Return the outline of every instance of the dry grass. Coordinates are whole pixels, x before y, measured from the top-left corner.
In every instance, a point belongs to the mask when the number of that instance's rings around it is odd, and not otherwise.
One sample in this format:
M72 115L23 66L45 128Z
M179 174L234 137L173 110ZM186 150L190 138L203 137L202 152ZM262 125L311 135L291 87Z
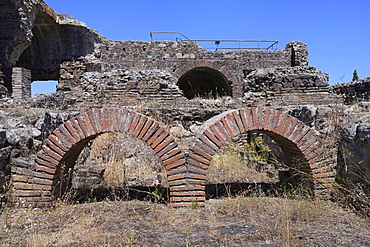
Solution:
M270 149L256 152L255 142L247 143L244 144L238 140L234 142L232 141L222 147L214 156L209 167L207 182L211 184L236 182L245 183L274 183L278 182L277 171L274 164L268 164L267 157L260 157L271 153ZM263 143L262 148L268 148L268 146ZM248 156L247 158L242 155L246 152Z
M343 209L333 203L327 201L291 200L280 198L252 197L238 197L221 200L214 200L208 201L205 207L195 210L188 208L174 209L164 205L133 201L129 202L107 201L97 203L74 205L59 205L51 210L39 209L6 209L0 216L0 246L140 246L370 246L370 226L369 221Z

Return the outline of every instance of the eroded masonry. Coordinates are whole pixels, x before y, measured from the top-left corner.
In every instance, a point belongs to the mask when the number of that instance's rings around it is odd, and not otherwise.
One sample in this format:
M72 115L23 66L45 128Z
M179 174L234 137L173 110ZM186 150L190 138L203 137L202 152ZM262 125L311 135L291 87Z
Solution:
M127 141L140 140L156 159L153 163L158 165L162 171L166 185L169 189L169 199L173 206L189 206L195 201L201 205L206 201L206 190L208 169L213 158L221 148L232 140L252 131L258 131L274 141L279 147L292 171L299 170L311 185L315 195L329 194L338 161L335 143L327 143L325 137L341 124L347 123L343 116L339 116L335 125L331 122L338 106L345 112L343 104L355 97L367 100L369 95L366 86L342 85L331 88L328 84L328 75L309 65L307 45L299 41L288 42L282 50L254 50L210 51L191 41L112 41L106 39L80 21L57 13L41 0L7 0L0 3L0 94L2 105L2 123L0 127L0 193L10 193L14 201L23 205L49 206L69 188L78 184L89 188L93 185L102 185L107 168L98 165L77 167L94 139L108 132L123 133ZM58 80L56 92L31 98L31 83L40 80ZM351 114L352 122L357 120L364 114L360 108ZM157 178L147 176L148 185L153 185ZM369 80L365 79L358 83L368 85ZM324 151L331 146L331 152Z

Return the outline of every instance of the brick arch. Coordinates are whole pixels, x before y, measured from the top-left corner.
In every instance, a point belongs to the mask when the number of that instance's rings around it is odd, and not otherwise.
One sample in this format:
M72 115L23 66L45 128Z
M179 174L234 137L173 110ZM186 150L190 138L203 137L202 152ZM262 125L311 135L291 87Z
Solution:
M136 112L125 109L109 108L94 109L69 120L56 128L44 142L42 149L37 155L33 169L33 175L34 179L30 180L23 186L18 186L16 193L21 201L30 202L34 202L38 205L50 205L55 198L53 191L58 185L58 180L62 173L62 164L66 166L73 166L76 159L80 152L86 144L100 134L107 132L121 132L132 136L142 140L156 153L162 162L165 168L169 185L174 187L185 184L186 180L185 175L187 171L185 157L182 151L169 132L155 120ZM171 200L176 202L176 193Z
M333 165L335 161L332 157L327 157L320 142L310 128L302 122L295 118L281 111L266 107L251 107L228 111L217 116L207 121L200 129L197 135L191 142L189 146L189 155L187 159L189 172L188 181L189 187L195 188L192 191L203 195L197 199L201 202L205 200L205 191L206 177L211 160L218 150L232 138L238 135L251 130L257 130L269 136L276 141L286 155L294 158L298 158L306 164L299 169L309 174L313 179L315 195L325 194L330 191L330 185L334 180Z
M197 60L188 62L183 65L176 70L172 73L177 82L186 72L187 72L195 68L202 67L207 67L218 71L223 74L227 80L232 82L236 81L235 75L230 71L232 71L229 67L218 62L201 59L202 60Z

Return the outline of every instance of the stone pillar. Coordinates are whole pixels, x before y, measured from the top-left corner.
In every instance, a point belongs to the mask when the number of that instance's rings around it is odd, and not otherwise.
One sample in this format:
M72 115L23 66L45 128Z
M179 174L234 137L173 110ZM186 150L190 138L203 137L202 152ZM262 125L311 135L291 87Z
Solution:
M14 99L27 99L31 97L31 70L19 67L13 67L12 70L12 95Z
M287 50L290 49L291 51L291 66L308 66L308 52L307 45L304 43L300 41L292 41L287 44L285 49Z

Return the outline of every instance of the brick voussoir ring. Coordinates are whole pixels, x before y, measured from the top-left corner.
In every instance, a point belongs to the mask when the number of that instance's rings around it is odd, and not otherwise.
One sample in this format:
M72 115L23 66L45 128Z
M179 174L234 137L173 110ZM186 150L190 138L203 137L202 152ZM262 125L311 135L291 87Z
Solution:
M44 185L48 185L42 187L51 198L52 185L58 176L57 172L60 172L58 168L65 160L66 154L73 150L75 146L86 139L96 136L102 133L115 131L122 132L144 141L158 156L161 160L168 174L168 180L170 185L180 186L187 186L187 179L188 169L186 163L186 158L182 150L171 135L169 131L162 126L155 120L131 110L115 108L104 108L100 109L93 109L76 117L70 119L56 128L44 142L42 149L37 155L35 160L36 164L31 168L36 173L41 175L36 177L47 177L44 179L30 179L28 188L32 190L42 188L37 184ZM40 176L43 174L50 174L47 176Z
M334 174L332 169L328 168L318 170L320 163L324 158L323 150L320 142L310 128L296 118L278 110L267 107L259 107L250 107L229 111L214 117L208 120L204 123L196 137L190 142L187 160L189 167L188 183L192 186L204 183L208 168L215 153L228 141L235 136L250 130L257 130L274 133L275 136L279 136L286 139L293 144L287 148L295 148L293 153L300 152L309 165L308 170L316 179L330 183ZM330 166L329 163L324 166ZM315 187L315 191L319 188Z
M36 164L32 169L37 173L48 175L44 180L30 180L30 185L48 185L53 184L50 177L57 172L57 169L66 153L73 149L77 144L86 139L108 131L122 132L142 140L153 149L161 160L167 172L168 180L172 193L170 201L176 206L186 205L195 200L195 196L201 196L200 200L204 201L206 177L211 160L218 150L232 138L249 130L258 130L271 132L281 136L294 143L310 165L310 172L314 176L317 186L323 183L330 183L333 179L334 175L329 163L321 164L325 159L321 145L308 126L297 119L281 111L266 107L249 107L225 112L209 120L201 127L199 133L189 144L189 154L185 155L169 132L155 120L131 110L115 108L94 109L69 120L57 128L44 143L42 149L37 155ZM41 188L37 186L29 186L29 188Z

